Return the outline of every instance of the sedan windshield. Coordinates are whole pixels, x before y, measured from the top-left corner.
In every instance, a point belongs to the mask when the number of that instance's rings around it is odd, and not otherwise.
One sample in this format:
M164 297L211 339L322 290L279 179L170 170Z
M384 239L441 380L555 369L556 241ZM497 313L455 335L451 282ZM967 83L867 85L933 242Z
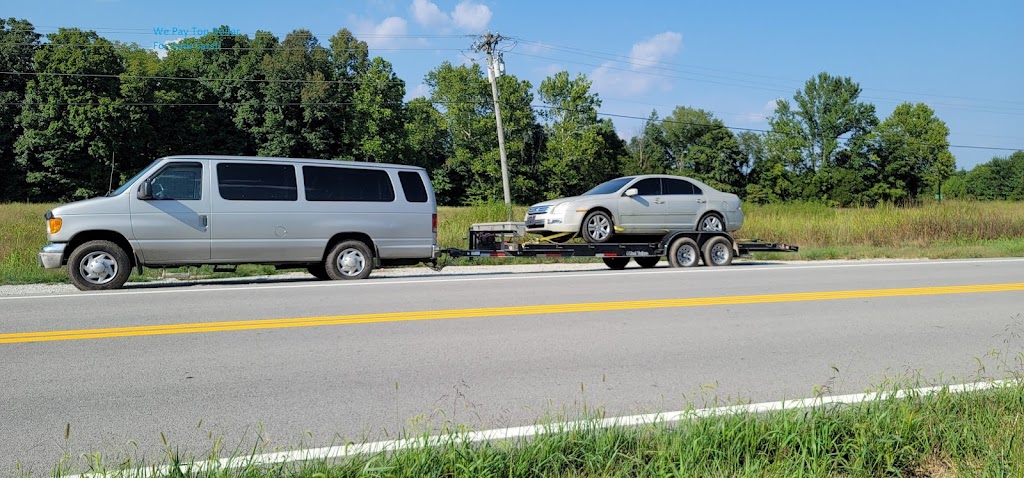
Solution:
M635 177L622 177L605 182L584 193L584 195L607 194L616 192Z

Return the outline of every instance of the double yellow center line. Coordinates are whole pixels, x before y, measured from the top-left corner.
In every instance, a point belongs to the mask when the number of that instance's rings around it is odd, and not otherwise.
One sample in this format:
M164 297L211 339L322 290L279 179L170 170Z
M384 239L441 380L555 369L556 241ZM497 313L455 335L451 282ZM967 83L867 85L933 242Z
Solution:
M26 343L142 336L162 335L337 325L505 316L555 314L650 309L793 302L829 300L877 298L1019 291L1024 291L1024 283L994 284L835 291L667 299L500 307L361 314L251 320L185 323L160 325L29 332L0 334L0 344Z

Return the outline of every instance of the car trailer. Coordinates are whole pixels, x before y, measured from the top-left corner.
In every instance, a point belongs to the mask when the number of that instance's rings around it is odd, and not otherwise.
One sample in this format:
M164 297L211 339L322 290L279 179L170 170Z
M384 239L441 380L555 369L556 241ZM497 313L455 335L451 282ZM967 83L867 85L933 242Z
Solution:
M591 257L602 258L604 263L612 269L624 269L631 259L644 268L654 267L663 257L667 257L671 267L693 267L703 263L710 266L723 266L731 264L734 257L749 257L754 252L798 252L797 246L780 243L770 243L757 240L736 240L728 232L696 231L668 231L659 239L646 242L617 242L570 244L552 242L542 239L526 240L525 222L474 223L469 230L469 249L447 249L441 251L452 259L462 257L547 257L554 258L577 257Z

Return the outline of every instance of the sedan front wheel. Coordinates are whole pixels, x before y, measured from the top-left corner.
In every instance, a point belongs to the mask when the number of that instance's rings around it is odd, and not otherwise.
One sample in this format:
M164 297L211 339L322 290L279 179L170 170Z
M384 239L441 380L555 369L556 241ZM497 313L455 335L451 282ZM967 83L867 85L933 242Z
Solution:
M614 232L614 224L610 215L606 211L597 210L589 212L584 218L581 231L583 237L586 242L595 243L600 243L609 242Z

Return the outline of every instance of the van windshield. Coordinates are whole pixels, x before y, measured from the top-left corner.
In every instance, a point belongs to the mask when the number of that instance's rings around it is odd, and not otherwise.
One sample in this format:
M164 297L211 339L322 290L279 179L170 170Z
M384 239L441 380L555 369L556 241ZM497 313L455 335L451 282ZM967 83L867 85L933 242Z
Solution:
M143 175L148 171L155 165L157 161L154 161L144 168L118 188L111 192L106 195L108 197L117 196L123 193L134 183Z

